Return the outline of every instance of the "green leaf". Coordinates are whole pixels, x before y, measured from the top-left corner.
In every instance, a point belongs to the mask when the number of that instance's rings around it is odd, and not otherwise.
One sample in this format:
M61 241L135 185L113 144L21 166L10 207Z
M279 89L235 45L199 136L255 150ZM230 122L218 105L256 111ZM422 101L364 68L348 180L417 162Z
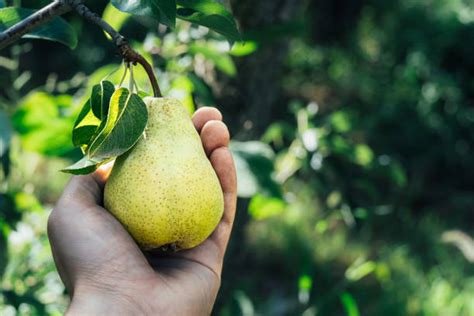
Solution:
M109 103L112 96L115 90L115 86L109 81L102 81L96 85L92 88L92 92L90 100L90 105L95 116L101 120L105 119L107 115Z
M79 146L90 145L90 142L95 134L100 123L100 120L96 118L92 111L90 104L90 98L84 105L74 125L72 136L73 144L77 147Z
M77 46L77 36L75 31L63 18L57 17L46 24L36 28L29 33L23 36L23 38L43 39L46 40L56 41L65 45L73 49ZM8 7L6 8L0 9L0 32L4 31L18 22L26 18L35 12L36 10L21 8Z
M215 48L209 45L196 44L192 44L189 49L190 54L201 54L205 58L213 62L216 67L224 73L232 77L236 75L236 68L234 63L231 57L227 54L223 53L219 51Z
M103 12L102 19L112 26L115 30L120 31L122 27L127 21L131 16L131 15L118 10L115 6L110 3L109 2Z
M340 133L344 133L348 132L352 128L351 123L351 117L348 112L342 111L338 111L331 114L330 121L332 126L335 131Z
M349 280L354 282L359 280L370 274L376 270L377 265L376 263L372 261L356 260L347 270L345 273L345 277Z
M88 157L92 160L96 161L121 155L131 148L138 140L142 135L146 126L148 115L145 103L137 94L131 94L129 90L124 88L120 88L114 92L111 99L106 124L94 140L88 150Z
M298 286L300 290L306 291L310 291L312 287L313 283L313 282L312 278L308 275L301 275L298 281Z
M389 166L390 170L389 173L392 179L395 183L396 185L400 187L404 187L406 185L407 181L407 177L406 172L402 165L398 162L397 161L393 161Z
M267 218L273 216L281 214L284 210L286 205L282 199L273 197L268 197L260 194L256 194L258 195L253 196L250 202L248 210L252 217L257 220L262 220Z
M148 93L144 91L138 91L137 93L139 97L143 99L147 97L150 97L149 93Z
M83 158L74 164L63 169L61 171L66 173L70 173L76 175L81 175L88 174L95 171L100 165L104 164L107 160L101 161L97 161L88 159L87 157L83 157Z
M169 95L174 97L178 99L187 110L190 116L195 112L195 106L192 93L194 88L193 84L190 79L186 76L179 76L171 82L171 88L168 93Z
M210 0L177 0L178 5L180 6L177 10L177 17L184 20L207 27L212 30L225 36L229 41L238 41L242 39L238 30L237 25L232 15L223 5Z
M230 52L231 56L241 57L249 55L257 51L258 47L258 43L255 41L246 41L244 42L239 42L235 43Z
M261 142L255 141L251 141L249 142L232 142L230 148L233 154L237 171L238 183L238 195L241 197L251 197L258 193L261 193L276 197L280 197L281 193L279 188L273 178L274 166L274 152L270 146Z
M346 292L341 295L341 301L344 307L347 316L360 316L359 310L356 302L353 296Z
M197 98L201 105L210 106L216 106L216 101L214 97L211 89L206 82L194 73L190 73L187 75L188 79L192 82L194 88L193 91L194 96Z
M357 144L354 149L354 161L358 164L362 166L368 166L373 160L374 155L372 149L368 146L365 144Z
M171 27L174 27L176 22L176 0L112 0L112 4L121 11L129 13L140 16L149 16L154 18L158 20L159 22Z
M34 194L31 193L21 192L22 191L15 193L14 198L15 204L18 211L23 213L28 212L40 212L44 211L43 207L41 203Z
M71 141L72 132L71 127L75 119L68 114L68 111L64 111L64 108L70 107L72 103L72 97L64 95L55 97L43 92L35 92L30 94L21 100L17 110L12 117L13 126L20 135L23 148L27 150L51 156L60 156L70 152L73 148Z

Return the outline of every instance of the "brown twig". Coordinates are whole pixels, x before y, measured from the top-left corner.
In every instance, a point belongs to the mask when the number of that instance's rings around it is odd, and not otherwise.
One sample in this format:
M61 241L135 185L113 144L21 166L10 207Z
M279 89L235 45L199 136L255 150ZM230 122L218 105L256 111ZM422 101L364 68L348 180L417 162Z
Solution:
M145 58L134 50L126 43L119 47L121 54L126 62L130 62L135 65L139 64L143 67L147 74L151 83L155 97L161 97L162 95L156 78L152 67Z
M143 67L147 74L153 89L154 96L158 98L162 96L157 80L152 67L144 57L130 47L126 39L110 25L94 12L84 5L82 0L57 0L11 27L4 32L0 34L0 50L33 29L52 20L55 17L64 14L73 10L85 19L97 25L110 35L114 43L118 48L121 55L125 62L131 63L135 65L139 64Z
M14 25L6 30L0 34L0 50L12 43L19 38L33 29L37 27L50 21L56 17L66 13L72 10L71 6L68 4L76 1L57 0L59 1L55 1L41 9L30 16Z
M144 57L130 47L126 39L110 25L94 12L93 12L82 3L80 3L72 6L75 11L81 16L102 28L112 39L112 40L119 49L121 55L125 62L129 62L134 65L139 64L143 67L147 74L151 83L155 97L161 97L162 95L155 75L152 67Z

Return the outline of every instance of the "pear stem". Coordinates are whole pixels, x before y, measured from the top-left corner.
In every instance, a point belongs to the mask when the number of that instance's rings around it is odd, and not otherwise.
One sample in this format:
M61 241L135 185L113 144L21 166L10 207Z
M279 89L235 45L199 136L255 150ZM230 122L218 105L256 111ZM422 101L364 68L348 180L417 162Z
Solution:
M134 65L140 64L144 69L148 76L153 89L154 97L160 97L162 96L159 85L151 65L143 56L130 47L125 37L118 32L110 25L94 12L93 12L82 3L80 3L73 6L73 9L81 16L102 28L107 34L109 34L115 44L118 48L121 55L126 63L131 63Z
M120 88L124 82L127 75L128 71L130 67L129 63L124 62L124 72L119 83L118 87Z
M148 76L153 89L154 97L162 97L162 94L152 67L144 57L134 50L127 44L119 46L121 54L126 62L132 63L134 65L140 64L146 72Z

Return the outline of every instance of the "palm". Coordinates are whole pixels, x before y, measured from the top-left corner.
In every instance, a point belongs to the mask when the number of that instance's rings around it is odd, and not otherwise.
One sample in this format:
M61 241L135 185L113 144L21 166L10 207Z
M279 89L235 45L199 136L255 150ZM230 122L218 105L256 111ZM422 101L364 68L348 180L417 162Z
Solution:
M209 312L215 299L219 285L223 258L231 230L235 209L235 172L231 156L227 148L229 135L225 127L219 120L221 116L216 110L204 109L195 114L193 120L201 136L205 150L219 177L225 197L225 211L221 222L213 233L206 241L196 248L171 254L153 253L143 253L118 221L102 207L102 190L108 174L107 170L100 171L91 176L74 177L66 189L50 219L49 232L54 256L61 277L70 291L77 291L81 286L81 280L93 280L99 287L112 289L123 288L136 295L143 297L151 295L156 303L159 297L162 310L173 310L174 314L185 314L191 312L195 314ZM196 304L181 304L190 298Z

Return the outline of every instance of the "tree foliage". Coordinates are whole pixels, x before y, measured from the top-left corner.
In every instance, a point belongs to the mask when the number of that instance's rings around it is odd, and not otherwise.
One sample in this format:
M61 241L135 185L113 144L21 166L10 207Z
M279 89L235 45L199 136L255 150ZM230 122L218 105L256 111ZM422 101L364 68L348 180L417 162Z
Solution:
M295 21L266 28L247 30L241 35L244 41L229 45L240 38L221 3L207 1L111 1L126 13L117 28L131 41L133 47L154 64L164 95L180 98L190 112L201 106L216 106L228 113L227 104L219 103L231 83L240 78L242 61L251 61L275 41L285 38L290 48L277 84L281 94L276 104L269 104L271 123L251 140L246 135L262 117L250 117L243 124L226 116L235 137L231 146L238 169L240 208L224 271L222 288L214 311L215 315L473 315L473 228L474 118L472 80L474 47L468 39L474 35L474 15L467 4L460 0L410 1L305 1ZM0 315L54 315L63 312L68 300L54 267L45 233L45 220L69 176L57 172L83 156L78 146L90 144L102 115L100 98L89 101L93 87L105 79L117 85L123 73L119 59L98 29L70 15L65 18L80 36L76 51L52 42L23 40L0 54L0 162L0 274ZM116 9L106 1L96 1L90 6L110 22ZM137 69L133 75L141 91L151 91L146 73ZM23 0L24 7L37 10L39 3ZM136 4L160 3L151 9ZM252 6L253 1L247 0L241 6ZM117 102L117 112L126 104ZM158 27L160 22L173 28ZM263 21L267 12L260 12ZM269 58L267 67L274 66Z

